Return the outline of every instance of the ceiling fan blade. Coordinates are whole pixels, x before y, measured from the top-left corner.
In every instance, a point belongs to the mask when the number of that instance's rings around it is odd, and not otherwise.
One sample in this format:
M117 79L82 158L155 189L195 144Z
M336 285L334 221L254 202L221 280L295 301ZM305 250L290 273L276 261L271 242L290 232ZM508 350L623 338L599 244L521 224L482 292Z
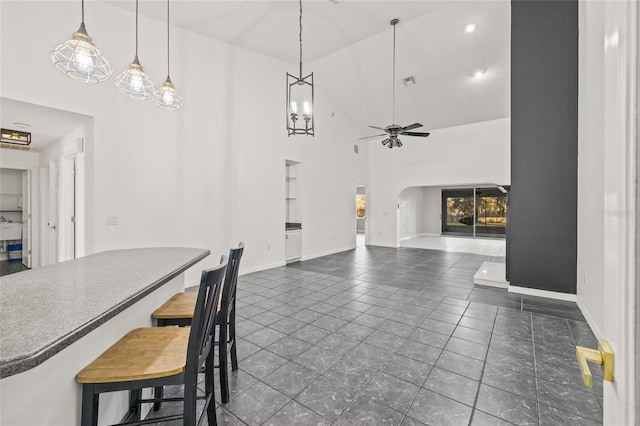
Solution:
M367 127L379 130L387 132L386 131L386 129L384 128L379 127L375 126L369 126Z
M398 134L404 135L422 137L426 137L430 135L430 133L426 132L402 132Z
M400 131L404 132L405 131L414 129L420 127L424 126L423 125L419 123L415 123L401 128Z
M359 138L358 140L363 140L367 139L380 137L383 136L387 136L387 134L386 133L382 133L384 134L375 135L364 137Z

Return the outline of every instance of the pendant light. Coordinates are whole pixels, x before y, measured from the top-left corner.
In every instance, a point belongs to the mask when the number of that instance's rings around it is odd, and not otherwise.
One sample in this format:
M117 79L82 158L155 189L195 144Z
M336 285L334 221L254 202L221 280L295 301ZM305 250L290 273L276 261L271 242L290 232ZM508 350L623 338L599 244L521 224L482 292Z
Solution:
M313 73L303 78L302 74L302 0L299 0L300 9L299 16L299 39L300 49L299 76L293 76L287 72L287 126L288 136L295 135L309 135L314 136L314 125L313 112L314 96ZM305 124L299 123L301 117Z
M84 0L81 3L82 17L79 29L72 34L72 38L59 45L49 54L56 68L72 79L86 83L98 83L107 80L112 73L112 69L109 63L96 47L86 30L84 20Z
M169 35L170 28L169 23L170 12L169 7L169 0L167 0L167 77L161 88L157 91L155 101L156 105L165 110L174 111L181 108L183 105L183 100L171 81L169 69L170 62L170 58L169 54L170 50Z
M136 0L136 32L135 36L136 42L135 56L133 62L129 65L128 69L121 73L116 79L116 85L121 93L135 100L148 100L153 98L155 94L155 90L153 82L149 79L138 59L138 0Z

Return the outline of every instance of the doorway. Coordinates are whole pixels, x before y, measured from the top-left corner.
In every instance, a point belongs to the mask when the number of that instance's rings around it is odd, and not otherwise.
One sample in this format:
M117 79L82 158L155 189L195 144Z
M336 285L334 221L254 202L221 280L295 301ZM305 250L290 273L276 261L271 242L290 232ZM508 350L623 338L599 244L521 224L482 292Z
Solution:
M504 238L506 234L507 212L507 204L506 193L496 188L467 188L465 189L450 189L442 191L442 233L446 235L452 235L476 237Z
M31 268L32 259L32 231L31 220L32 216L31 189L31 171L26 169L2 168L0 174L0 275L5 275Z
M356 185L356 192L355 206L356 216L356 224L355 228L356 234L356 247L366 246L367 242L367 214L366 185Z

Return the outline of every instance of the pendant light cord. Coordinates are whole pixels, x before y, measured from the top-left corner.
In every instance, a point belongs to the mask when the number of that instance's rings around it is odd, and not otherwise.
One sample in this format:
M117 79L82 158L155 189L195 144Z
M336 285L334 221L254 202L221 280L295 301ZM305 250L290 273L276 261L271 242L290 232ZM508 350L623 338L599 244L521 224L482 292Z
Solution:
M167 76L168 78L170 74L169 70L170 64L170 56L169 58L170 50L170 40L169 35L170 31L169 22L170 13L169 6L169 0L167 0Z
M138 53L138 0L136 0L136 40L136 46L135 55L137 59Z
M393 70L392 77L393 75L392 84L392 124L395 124L395 90L396 68L396 27L397 23L393 25Z
M300 0L299 5L300 5L299 22L299 26L300 30L299 31L300 51L300 81L302 78L302 54L303 50L302 45L302 0Z
M81 5L81 21L84 25L84 0L82 0Z

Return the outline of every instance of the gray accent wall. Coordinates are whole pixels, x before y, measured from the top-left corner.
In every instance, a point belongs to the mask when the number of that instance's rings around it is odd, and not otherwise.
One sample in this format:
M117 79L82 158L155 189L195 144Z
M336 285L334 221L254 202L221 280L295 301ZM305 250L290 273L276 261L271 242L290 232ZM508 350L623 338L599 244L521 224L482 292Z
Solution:
M511 285L565 293L576 294L577 235L578 81L578 4L576 0L556 1L512 0L511 59L511 181L507 262Z

